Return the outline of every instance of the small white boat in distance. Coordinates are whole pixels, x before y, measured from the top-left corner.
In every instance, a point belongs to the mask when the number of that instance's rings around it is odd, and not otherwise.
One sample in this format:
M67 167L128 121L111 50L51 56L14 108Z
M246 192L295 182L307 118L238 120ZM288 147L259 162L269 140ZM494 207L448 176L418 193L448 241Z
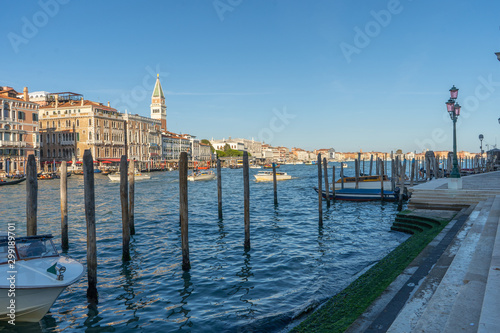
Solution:
M136 181L141 180L146 180L150 179L150 175L141 173L139 172L135 172L134 176L134 180ZM120 173L119 172L112 174L108 174L110 181L115 182L120 182Z
M255 169L261 169L262 167L263 166L256 165L252 165L248 168Z
M59 255L52 241L52 235L45 235L22 237L14 239L3 233L0 237L0 276L4 277L0 281L0 320L18 322L38 322L43 318L57 298L65 288L79 280L84 273L84 266L76 261Z
M257 182L272 181L273 181L273 172L271 171L259 171L259 173L253 176L255 177ZM279 181L284 180L288 180L292 178L291 176L284 172L276 172L276 180Z
M190 181L197 181L210 180L215 179L216 175L211 171L203 171L205 172L200 172L194 173L188 176L187 179Z

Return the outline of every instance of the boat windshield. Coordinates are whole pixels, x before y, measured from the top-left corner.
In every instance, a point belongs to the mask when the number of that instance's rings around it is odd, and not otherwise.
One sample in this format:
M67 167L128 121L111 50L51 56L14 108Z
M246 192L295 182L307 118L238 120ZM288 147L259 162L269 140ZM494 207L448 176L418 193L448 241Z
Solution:
M7 243L0 243L0 264L3 263L7 263L8 259L8 247Z
M16 245L20 259L29 259L45 257L50 256L57 256L58 254L51 239L43 238L28 238L24 239L20 239L16 240Z

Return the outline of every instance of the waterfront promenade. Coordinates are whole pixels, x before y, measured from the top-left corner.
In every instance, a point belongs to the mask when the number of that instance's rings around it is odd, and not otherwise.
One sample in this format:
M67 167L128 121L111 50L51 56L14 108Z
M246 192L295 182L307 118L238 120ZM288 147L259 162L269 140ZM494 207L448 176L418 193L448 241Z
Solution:
M448 190L447 179L437 179L411 188L413 194L408 207L418 213L444 216L454 211L458 212L453 219L443 230L369 308L346 332L390 332L394 333L409 332L500 332L500 232L499 228L500 212L500 171L463 177L463 188L459 190Z

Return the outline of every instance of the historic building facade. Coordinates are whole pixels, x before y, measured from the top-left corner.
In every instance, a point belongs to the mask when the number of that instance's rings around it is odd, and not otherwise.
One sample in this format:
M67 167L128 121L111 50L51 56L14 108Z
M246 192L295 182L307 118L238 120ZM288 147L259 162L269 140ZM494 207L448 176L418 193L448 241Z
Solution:
M26 162L29 155L34 155L38 157L37 149L39 145L38 123L38 111L39 105L30 101L27 87L25 87L22 95L10 87L0 87L0 175L11 174L24 174Z
M125 121L120 113L109 105L82 99L83 95L67 92L48 95L46 105L40 107L40 129L41 139L40 156L42 163L59 162L64 160L69 161L74 158L81 161L85 150L90 149L94 160L99 160L119 159L125 152Z

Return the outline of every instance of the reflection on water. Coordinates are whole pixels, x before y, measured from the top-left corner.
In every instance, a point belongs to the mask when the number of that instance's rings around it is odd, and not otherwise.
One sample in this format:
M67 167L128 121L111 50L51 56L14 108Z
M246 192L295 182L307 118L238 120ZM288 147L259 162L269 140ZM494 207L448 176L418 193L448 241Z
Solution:
M103 175L96 175L96 218L98 262L97 271L99 306L88 304L86 297L87 276L65 290L40 323L26 326L29 332L108 332L142 331L245 332L278 331L293 318L341 290L362 270L385 255L408 237L390 230L397 208L391 203L368 203L334 202L328 209L325 204L323 226L318 225L317 195L312 188L317 182L317 168L308 166L284 166L280 167L297 179L278 183L278 205L274 205L273 183L251 183L250 223L252 249L244 251L244 231L242 170L222 169L224 219L218 219L216 181L189 183L189 232L191 271L183 272L181 265L182 259L178 207L178 185L176 172L155 173L149 181L136 182L135 219L136 235L131 237L131 261L121 261L122 241L119 184L110 182ZM66 254L86 264L86 229L83 200L83 182L81 177L71 176L68 185L69 234L70 247ZM59 181L39 181L38 234L52 233L57 241L60 237L59 199ZM0 189L0 229L15 220L18 234L25 234L25 207L19 203L25 201L25 187L8 186ZM17 332L1 322L0 332Z

